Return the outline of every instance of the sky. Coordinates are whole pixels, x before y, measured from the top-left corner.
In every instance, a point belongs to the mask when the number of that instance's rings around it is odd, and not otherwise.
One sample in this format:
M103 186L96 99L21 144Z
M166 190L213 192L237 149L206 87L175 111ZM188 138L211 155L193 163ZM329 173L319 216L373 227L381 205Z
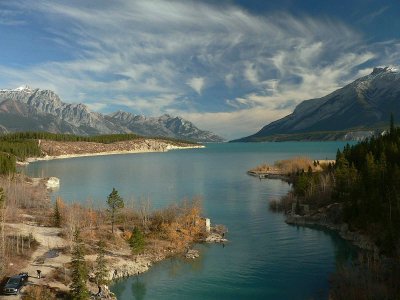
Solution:
M25 84L35 88L50 89L56 92L65 103L85 103L93 111L109 113L119 110L150 116L158 116L163 114L178 115L191 121L200 128L212 131L228 139L238 138L255 133L263 126L292 112L300 101L323 96L368 73L376 66L400 65L400 0L278 0L263 1L241 0L198 1L128 0L22 0L16 1L0 0L0 88L15 88Z

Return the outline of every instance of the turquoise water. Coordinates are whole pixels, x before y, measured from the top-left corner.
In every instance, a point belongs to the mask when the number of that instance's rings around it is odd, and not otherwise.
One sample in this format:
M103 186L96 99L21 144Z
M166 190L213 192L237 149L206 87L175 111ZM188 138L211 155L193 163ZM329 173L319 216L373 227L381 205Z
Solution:
M226 225L229 229L228 238L230 242L224 247L220 245L196 245L202 254L199 259L190 262L177 258L167 260L157 264L148 272L137 277L116 282L112 287L119 299L306 299L326 299L329 286L329 274L340 264L346 262L353 252L350 246L335 235L322 231L286 225L282 215L268 211L268 202L286 194L291 186L279 180L262 180L246 175L247 170L263 162L272 163L277 160L304 154L314 159L334 158L338 148L342 148L345 143L333 142L284 142L280 143L238 144L210 144L204 149L179 150L166 153L157 153L103 156L39 162L29 165L26 171L33 176L55 176L61 179L61 187L54 195L59 195L67 201L92 201L102 207L114 186L128 202L149 198L154 208L163 207L174 201L199 196L203 198L204 213L215 223Z

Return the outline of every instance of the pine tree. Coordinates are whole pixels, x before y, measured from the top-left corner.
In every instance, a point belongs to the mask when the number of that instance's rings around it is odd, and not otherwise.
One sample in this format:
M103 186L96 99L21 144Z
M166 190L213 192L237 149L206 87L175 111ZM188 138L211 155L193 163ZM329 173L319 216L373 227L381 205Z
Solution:
M112 229L112 233L114 233L115 214L116 214L117 210L122 208L124 207L124 203L123 198L119 195L117 190L114 187L112 191L110 194L107 199L107 203L110 209L109 210L111 214Z
M390 130L389 132L392 136L394 133L395 128L394 123L394 117L393 113L391 113L390 120Z
M95 272L95 278L96 282L99 286L107 283L108 271L106 264L105 255L105 242L102 240L100 240L97 245L98 246L97 253Z
M57 198L54 205L54 212L53 216L54 220L54 226L57 227L61 227L62 219L60 209L60 198Z
M144 239L143 233L140 231L138 227L135 227L131 236L128 242L134 254L138 254L143 251L145 242Z
M71 260L72 269L71 280L72 278L71 289L71 298L74 300L82 300L89 299L89 292L87 288L86 283L88 278L88 274L87 267L84 257L84 246L80 234L79 229L75 229L74 242L75 244L72 253L72 262Z

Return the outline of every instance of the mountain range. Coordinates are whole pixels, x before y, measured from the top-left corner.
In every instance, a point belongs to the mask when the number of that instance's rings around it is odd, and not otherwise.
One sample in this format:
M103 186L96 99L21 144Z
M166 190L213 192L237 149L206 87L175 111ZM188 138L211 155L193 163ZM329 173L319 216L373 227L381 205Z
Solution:
M6 89L0 90L0 132L4 133L8 132L23 131L46 131L56 133L64 133L80 135L112 134L123 133L133 133L144 136L163 137L188 140L199 142L220 142L225 139L211 132L202 130L198 128L192 123L180 117L174 117L166 114L159 117L148 117L139 115L135 115L128 112L119 111L108 115L90 111L88 107L81 103L75 104L71 104L63 102L56 93L50 90L34 89L27 86L23 86L16 89Z
M400 115L400 73L398 68L392 67L379 67L373 69L372 73L357 80L323 97L304 101L300 103L290 115L264 126L261 130L254 134L234 141L235 142L276 141L289 140L319 140L352 139L358 135L364 136L377 130L381 130L389 125L390 116L393 112L395 117Z

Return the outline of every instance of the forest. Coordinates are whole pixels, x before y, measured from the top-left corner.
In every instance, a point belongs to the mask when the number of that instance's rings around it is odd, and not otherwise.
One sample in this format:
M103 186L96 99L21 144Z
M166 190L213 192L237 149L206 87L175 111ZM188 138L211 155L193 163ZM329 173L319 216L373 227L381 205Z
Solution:
M283 209L287 210L291 208L291 203L296 202L309 205L311 210L315 210L333 203L341 203L343 207L343 221L349 224L351 230L355 231L364 232L371 236L383 254L394 257L399 249L400 201L400 128L395 128L392 122L389 130L380 136L371 138L351 146L347 144L342 151L337 151L335 166L327 166L323 172L311 172L311 167L307 172L303 171L291 176L293 187L291 194L282 200Z
M332 287L331 292L332 299L399 299L400 291L398 284L400 277L400 161L400 128L396 128L392 118L390 128L379 136L372 137L354 145L347 145L341 150L337 150L336 163L325 166L323 172L314 172L310 166L307 170L300 170L288 177L293 189L279 201L270 201L271 210L282 210L297 215L311 215L326 211L326 219L335 224L347 224L350 231L362 234L370 238L379 250L378 255L360 249L358 259L348 266L341 267L333 274L331 282ZM304 212L304 204L309 208L309 212ZM333 211L328 212L328 207L336 207Z

